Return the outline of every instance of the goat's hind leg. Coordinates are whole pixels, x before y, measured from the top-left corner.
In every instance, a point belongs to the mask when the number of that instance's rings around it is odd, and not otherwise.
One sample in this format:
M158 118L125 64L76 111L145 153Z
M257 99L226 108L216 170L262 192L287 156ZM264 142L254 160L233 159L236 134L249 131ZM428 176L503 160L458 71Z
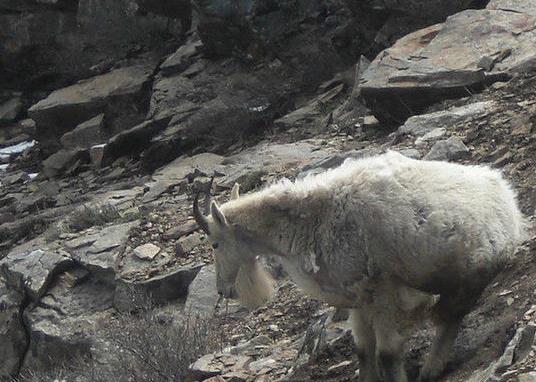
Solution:
M380 380L377 373L375 355L375 337L370 316L364 312L356 309L350 310L350 316L349 318L352 325L352 330L357 349L359 364L359 382L379 382Z
M376 358L378 373L382 382L408 382L404 364L405 350L405 345L408 337L409 329L404 327L391 319L390 322L382 318L377 317L375 323L376 347Z
M429 353L419 375L419 382L429 382L436 381L443 372L448 362L450 361L455 341L461 325L463 318L474 306L481 292L481 288L477 288L477 291L473 292L468 289L459 292L453 295L449 295L441 296L439 301L433 309L433 319L436 326L436 335Z

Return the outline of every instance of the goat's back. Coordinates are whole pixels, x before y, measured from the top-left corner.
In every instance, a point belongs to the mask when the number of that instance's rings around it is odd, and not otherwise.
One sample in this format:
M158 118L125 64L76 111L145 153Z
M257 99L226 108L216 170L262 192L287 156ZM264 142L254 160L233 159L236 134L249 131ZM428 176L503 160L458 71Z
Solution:
M361 258L366 258L370 269L390 273L405 280L409 285L434 292L439 292L450 284L477 277L490 278L511 256L524 235L524 219L519 210L514 192L499 171L480 166L468 166L444 162L412 160L394 152L376 157L346 162L339 168L311 178L295 186L302 191L316 189L326 191L330 196L332 208L328 216L328 230L338 230L339 240L351 242ZM346 256L342 253L334 253L335 257Z

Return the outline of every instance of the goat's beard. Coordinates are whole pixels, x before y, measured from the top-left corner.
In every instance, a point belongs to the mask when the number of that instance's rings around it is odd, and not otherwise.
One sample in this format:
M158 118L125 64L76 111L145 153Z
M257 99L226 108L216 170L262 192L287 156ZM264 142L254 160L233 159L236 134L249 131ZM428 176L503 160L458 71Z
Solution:
M235 282L235 289L238 295L238 298L242 304L251 309L257 308L273 298L275 290L276 283L269 274L258 261L251 261L240 266Z

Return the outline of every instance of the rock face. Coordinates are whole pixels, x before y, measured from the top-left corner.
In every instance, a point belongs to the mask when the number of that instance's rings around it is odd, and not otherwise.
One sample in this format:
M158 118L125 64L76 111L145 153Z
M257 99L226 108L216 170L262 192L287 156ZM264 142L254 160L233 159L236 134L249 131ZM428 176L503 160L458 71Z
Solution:
M536 57L532 48L536 35L536 17L525 13L508 12L499 10L468 10L449 17L445 23L432 26L413 33L401 39L392 47L381 53L371 64L363 74L360 83L360 93L377 118L387 122L402 122L410 116L417 113L427 106L439 100L467 94L469 88L478 88L507 74L529 71L536 66Z
M520 1L518 0L491 0L488 4L487 9L498 10L510 11L529 14L535 16L536 16L536 2L533 0Z
M27 340L20 315L20 307L23 302L23 295L16 291L8 289L3 285L0 285L0 356L1 361L0 365L0 379L8 378L18 372L22 358L26 350L27 344Z
M142 17L136 14L138 6L134 0L67 0L65 1L1 1L0 8L0 50L0 81L7 86L19 84L31 84L46 78L50 81L52 75L57 75L60 80L52 79L57 85L71 82L75 79L88 76L90 67L123 57L135 44L162 44L161 33L166 31L166 18L151 16ZM160 41L155 35L160 35Z
M22 109L23 104L20 98L14 97L0 104L0 126L5 125L15 120L15 119Z
M247 0L241 0L237 2L226 1L196 0L194 3L199 13L200 19L198 30L206 50L211 54L220 55L227 55L234 50L248 51L255 55L255 50L264 49L271 44L275 44L286 35L290 35L299 23L289 21L293 18L300 17L304 19L307 15L322 12L323 6L322 1L299 1L290 6L285 6L283 1L277 1L266 5L262 1ZM266 28L268 21L271 28Z
M136 0L136 4L138 5L138 14L144 14L148 12L168 18L179 19L181 23L181 30L184 35L190 28L192 23L192 6L190 0L178 0L174 1L166 0Z
M101 282L90 279L85 279L84 273L80 274L74 272L62 275L42 299L40 304L33 307L25 312L24 319L27 324L30 338L30 345L24 361L23 367L32 370L45 370L63 365L70 360L90 355L91 348L98 349L95 339L95 334L110 317L108 312L112 305L113 288Z
M116 69L106 74L88 79L71 86L54 91L46 98L29 108L29 115L37 122L37 137L44 144L51 144L61 136L64 132L72 129L79 124L104 112L112 114L125 105L131 103L136 104L143 109L144 101L144 86L149 80L152 73L152 68L149 64ZM79 129L88 128L83 126Z
M440 20L445 17L451 15L468 7L473 2L470 0L454 0L450 1L434 0L368 0L368 5L376 9L395 11L421 18L430 18L433 20Z

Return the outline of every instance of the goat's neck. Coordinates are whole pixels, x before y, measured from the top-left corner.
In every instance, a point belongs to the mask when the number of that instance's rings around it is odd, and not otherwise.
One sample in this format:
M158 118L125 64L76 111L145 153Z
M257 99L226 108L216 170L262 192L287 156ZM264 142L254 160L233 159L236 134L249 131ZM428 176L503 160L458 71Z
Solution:
M319 217L318 211L303 208L303 204L310 205L310 199L306 204L298 197L292 198L287 194L285 198L275 203L270 199L254 199L237 205L229 210L229 221L237 223L252 233L269 248L271 254L287 258L298 256L307 250L312 238L314 228Z

